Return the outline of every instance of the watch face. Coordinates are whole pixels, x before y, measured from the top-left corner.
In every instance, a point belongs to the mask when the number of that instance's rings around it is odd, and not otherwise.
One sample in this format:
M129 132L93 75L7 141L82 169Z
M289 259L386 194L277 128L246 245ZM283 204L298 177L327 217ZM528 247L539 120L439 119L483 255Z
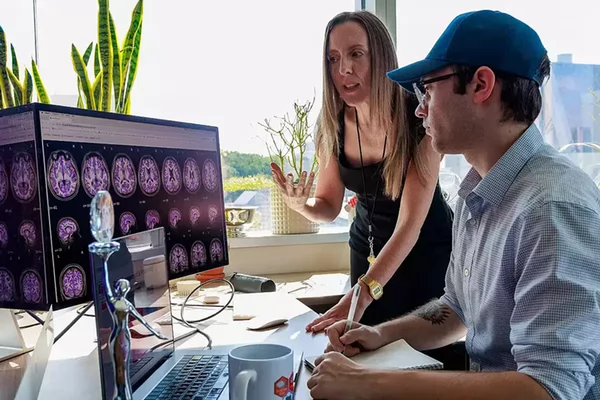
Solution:
M379 287L377 287L373 289L372 292L373 297L376 299L380 298L382 294L382 289Z
M378 300L382 296L383 292L383 289L380 284L369 277L365 275L363 275L358 279L368 286L370 295L374 300Z

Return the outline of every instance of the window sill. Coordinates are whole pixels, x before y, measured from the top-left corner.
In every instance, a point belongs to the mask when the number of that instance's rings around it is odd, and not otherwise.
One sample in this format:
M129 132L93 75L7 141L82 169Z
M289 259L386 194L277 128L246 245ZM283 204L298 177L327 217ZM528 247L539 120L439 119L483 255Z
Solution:
M319 244L348 243L348 227L342 228L321 228L319 232L314 234L301 234L279 235L274 235L269 231L259 231L247 232L247 237L239 238L228 238L230 249L275 246L285 246L302 245Z

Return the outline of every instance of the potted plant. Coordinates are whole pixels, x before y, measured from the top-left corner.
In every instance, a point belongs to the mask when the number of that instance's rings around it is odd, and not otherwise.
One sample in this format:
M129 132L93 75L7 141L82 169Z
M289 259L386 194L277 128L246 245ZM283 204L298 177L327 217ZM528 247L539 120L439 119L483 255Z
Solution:
M8 45L5 32L0 25L0 109L9 108L31 103L32 102L33 88L35 87L40 103L49 103L50 101L39 73L38 67L34 60L31 61L32 74L26 67L23 73L22 83L19 63L14 46L10 43L10 51L12 63L10 68L7 61Z
M90 43L84 53L80 53L74 43L71 47L71 56L74 69L77 76L78 98L77 107L92 110L125 114L131 114L131 98L132 88L136 78L138 69L142 35L143 17L143 0L139 0L133 10L129 29L120 48L118 34L109 6L109 0L99 0L98 23L98 41L96 45ZM93 52L94 59L93 75L89 76L88 71L88 64Z
M130 26L122 45L119 47L118 34L109 6L109 0L98 0L98 44L90 43L84 53L80 53L74 43L71 47L71 57L77 80L78 98L77 107L92 110L125 114L131 114L131 94L138 70L143 20L143 0L139 0L133 10ZM23 105L32 102L34 87L40 103L51 104L50 98L46 90L35 61L31 60L31 72L25 67L22 83L19 71L19 64L15 50L11 43L10 48L12 66L8 66L8 44L4 30L0 27L0 109ZM94 57L93 75L88 75L88 63Z
M286 174L291 172L294 176L294 184L297 185L303 171L307 170L308 173L314 172L316 177L318 173L318 161L315 153L309 145L313 143L313 127L308 120L314 104L314 98L303 104L295 102L293 106L294 114L276 118L279 126L274 125L266 118L263 123L259 123L266 131L268 135L266 146L271 162L278 164L282 171ZM319 231L319 224L311 221L289 208L277 187L272 187L271 192L271 212L272 230L274 234L288 234L315 233ZM310 196L314 196L315 186L313 185Z

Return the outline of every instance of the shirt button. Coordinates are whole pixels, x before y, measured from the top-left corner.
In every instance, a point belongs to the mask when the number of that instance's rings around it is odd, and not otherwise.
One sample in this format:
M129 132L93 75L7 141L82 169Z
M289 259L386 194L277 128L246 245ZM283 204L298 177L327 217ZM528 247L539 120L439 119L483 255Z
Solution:
M473 361L472 360L470 367L471 371L475 372L479 372L480 370L479 364Z
M466 269L465 267L464 272L464 276L467 277L468 277L470 273L469 269Z

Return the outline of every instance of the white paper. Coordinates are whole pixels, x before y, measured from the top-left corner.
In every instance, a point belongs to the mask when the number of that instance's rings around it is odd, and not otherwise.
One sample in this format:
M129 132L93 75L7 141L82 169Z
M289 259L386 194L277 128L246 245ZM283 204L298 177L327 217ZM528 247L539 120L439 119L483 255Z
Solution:
M441 368L441 363L423 353L416 350L409 345L405 340L402 339L391 343L375 351L359 353L351 359L361 365L381 369L415 369L437 367Z
M443 364L437 360L425 354L414 349L405 340L401 339L393 342L374 351L364 352L358 354L350 359L363 366L375 369L390 369L394 370L403 369L443 369ZM317 357L311 357L306 360L313 365Z

